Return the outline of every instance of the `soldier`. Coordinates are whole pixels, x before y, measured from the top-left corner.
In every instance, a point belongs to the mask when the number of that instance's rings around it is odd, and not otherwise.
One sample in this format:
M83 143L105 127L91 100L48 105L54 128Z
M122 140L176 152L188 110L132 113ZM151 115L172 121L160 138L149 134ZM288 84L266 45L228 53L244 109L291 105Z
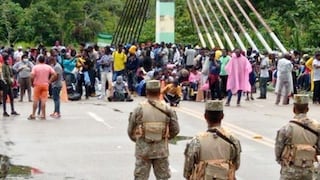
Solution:
M165 180L170 178L170 174L168 158L169 154L168 147L168 140L174 138L179 132L179 126L176 112L173 110L166 104L159 99L160 95L160 81L156 80L151 80L146 83L146 92L147 100L139 104L130 115L129 119L128 132L130 139L136 143L136 148L135 153L136 159L134 175L136 180L148 180L151 166L153 166L155 175L158 180Z
M316 121L312 120L307 117L309 96L308 95L296 94L294 97L294 106L293 111L295 115L293 119L286 125L279 130L277 134L275 145L275 150L276 160L281 166L281 180L312 180L312 175L314 170L314 166L313 164L316 160L316 155L319 154L320 140L319 142L320 124Z
M224 180L235 180L235 171L239 168L240 164L240 156L241 150L240 141L237 139L223 128L221 126L221 121L224 117L223 108L223 102L216 100L211 100L206 103L205 112L204 116L207 122L208 126L208 131L201 133L191 140L191 142L186 146L185 153L184 177L189 180L203 180L207 179Z

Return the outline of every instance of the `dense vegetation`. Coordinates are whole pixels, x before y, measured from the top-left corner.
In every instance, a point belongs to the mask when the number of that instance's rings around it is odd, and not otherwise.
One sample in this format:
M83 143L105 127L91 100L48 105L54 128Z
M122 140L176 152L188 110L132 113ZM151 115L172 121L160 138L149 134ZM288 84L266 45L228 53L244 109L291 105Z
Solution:
M0 42L7 44L15 44L19 42L27 42L33 44L37 44L42 41L45 45L52 45L54 41L59 40L65 44L74 44L78 42L88 41L90 42L95 41L97 33L102 32L113 33L116 27L121 15L125 0L0 0ZM282 42L289 48L300 49L308 47L315 47L319 46L320 40L320 4L318 1L304 0L251 0L258 10L277 34ZM185 0L176 0L176 42L181 43L192 43L197 42L198 38L187 8ZM149 40L154 41L155 15L155 1L152 1L146 22L141 36L140 41L144 41ZM263 34L267 36L265 31L251 12L251 17L256 23ZM271 43L270 37L267 41ZM231 6L236 7L232 2ZM240 11L235 10L238 14ZM244 5L247 10L248 8Z

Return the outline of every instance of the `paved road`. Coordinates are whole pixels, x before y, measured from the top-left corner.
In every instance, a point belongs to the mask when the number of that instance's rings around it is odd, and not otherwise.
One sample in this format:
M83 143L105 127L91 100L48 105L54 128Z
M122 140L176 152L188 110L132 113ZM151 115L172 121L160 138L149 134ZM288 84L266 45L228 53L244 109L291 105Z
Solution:
M0 125L0 154L6 154L10 156L14 164L25 165L39 169L44 173L32 175L32 179L40 179L57 180L61 179L92 180L122 180L133 179L134 159L134 144L129 139L126 133L128 115L137 103L144 99L138 96L134 102L123 102L113 103L101 101L94 98L74 102L62 103L62 118L58 120L49 118L44 121L28 121L27 118L31 111L31 104L26 102L16 104L16 110L22 114L17 117L2 118ZM292 105L284 106L278 106L274 105L275 96L270 94L267 100L242 101L241 107L236 107L234 97L230 107L226 107L223 125L240 138L242 145L241 167L237 174L238 180L262 180L279 179L279 168L274 159L274 140L277 130L292 117ZM180 136L190 137L206 129L206 124L203 119L204 103L196 102L182 102L180 107L176 108L181 128ZM184 158L183 153L187 141L179 141L174 144L170 144L170 161L173 180L182 180ZM319 106L311 105L309 116L313 118L320 116ZM53 102L49 101L47 109L49 113L53 107ZM150 179L155 179L152 172Z

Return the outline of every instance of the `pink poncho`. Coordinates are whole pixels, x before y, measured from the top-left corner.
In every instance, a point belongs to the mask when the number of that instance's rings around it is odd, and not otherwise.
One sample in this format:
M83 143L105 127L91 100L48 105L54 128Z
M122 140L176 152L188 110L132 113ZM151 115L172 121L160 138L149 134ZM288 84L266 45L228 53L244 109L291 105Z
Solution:
M240 57L236 57L236 55L232 53L232 57L226 66L225 69L228 74L227 86L227 90L232 90L230 91L234 94L241 90L245 92L251 92L251 86L249 82L249 74L252 70L252 69L251 65L247 58L241 55Z

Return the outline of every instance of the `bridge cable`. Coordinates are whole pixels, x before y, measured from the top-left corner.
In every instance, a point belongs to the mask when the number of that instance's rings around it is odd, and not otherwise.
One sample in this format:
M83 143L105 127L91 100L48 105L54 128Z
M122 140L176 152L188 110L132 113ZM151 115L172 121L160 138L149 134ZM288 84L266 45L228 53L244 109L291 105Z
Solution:
M143 15L142 13L140 21L138 25L139 28L136 30L138 31L136 37L137 41L140 37L143 25L146 20L147 12L149 8L150 2L150 0L147 0L143 9Z
M140 7L140 2L138 1L133 1L134 3L134 5L131 10L130 17L127 17L128 20L129 18L129 22L127 24L125 32L123 37L123 41L126 43L129 43L130 37L132 33L132 29L135 28L135 24L137 20L137 17L139 14L138 8Z
M123 25L123 21L120 21L117 26L115 32L115 34L112 40L112 44L117 45L118 45L119 34L120 30ZM124 9L121 14L121 18L125 16L125 14L129 11L125 11L128 7L131 1L129 0L128 0L125 2Z
M207 9L206 9L202 0L200 0L200 5L201 3L202 9L203 9L207 19L209 23L211 28L212 28L215 38L217 41L219 45L219 48L224 49L224 46L220 37L213 24L208 14Z
M124 12L125 10L126 12L120 19L121 26L119 31L119 35L116 43L118 44L122 44L124 43L123 41L123 37L125 33L127 24L128 24L129 19L126 17L130 17L128 16L131 15L132 7L134 5L134 1L128 0L126 1L130 1L129 2L128 6L124 8Z
M225 5L226 5L229 10L229 11L234 18L236 22L240 28L240 29L244 35L250 45L253 49L254 50L255 50L259 51L256 45L248 33L245 28L242 24L228 2L228 0L224 0Z
M204 20L199 10L198 6L195 1L196 0L193 0L193 3L199 18L205 31L207 38L212 49L215 47L214 43L208 29Z
M254 13L257 17L258 19L266 29L269 34L273 40L282 52L283 53L287 53L287 50L286 49L275 34L270 27L264 20L261 15L260 15L252 4L249 0L245 0L246 3L249 7Z
M198 36L200 40L202 47L206 47L206 44L204 40L203 36L201 32L195 16L193 12L192 7L190 1L191 0L187 0L187 2L189 10L190 13L195 26L197 31Z
M244 10L240 4L237 0L234 0L234 1L236 4L238 8L245 18L249 24L256 34L258 38L267 51L268 53L272 53L272 50L268 44L265 40L262 35L258 30L254 24L251 20L250 18Z
M139 25L137 25L141 22L139 21L143 18L144 12L144 8L147 1L136 1L137 4L139 8L136 8L134 12L135 16L134 19L135 19L131 27L130 28L128 35L128 40L129 42L133 42L137 40L136 37L137 30L139 29Z
M223 33L223 35L225 39L226 40L228 45L231 51L232 49L232 52L235 48L229 36L221 22L213 8L211 2L208 0L206 0L209 7L212 13L213 13L216 20L219 26Z
M246 51L246 48L243 43L238 34L233 27L231 23L223 9L218 0L215 0L215 4L216 3L218 8L222 14L224 18L232 32L236 40L240 47L243 51Z

